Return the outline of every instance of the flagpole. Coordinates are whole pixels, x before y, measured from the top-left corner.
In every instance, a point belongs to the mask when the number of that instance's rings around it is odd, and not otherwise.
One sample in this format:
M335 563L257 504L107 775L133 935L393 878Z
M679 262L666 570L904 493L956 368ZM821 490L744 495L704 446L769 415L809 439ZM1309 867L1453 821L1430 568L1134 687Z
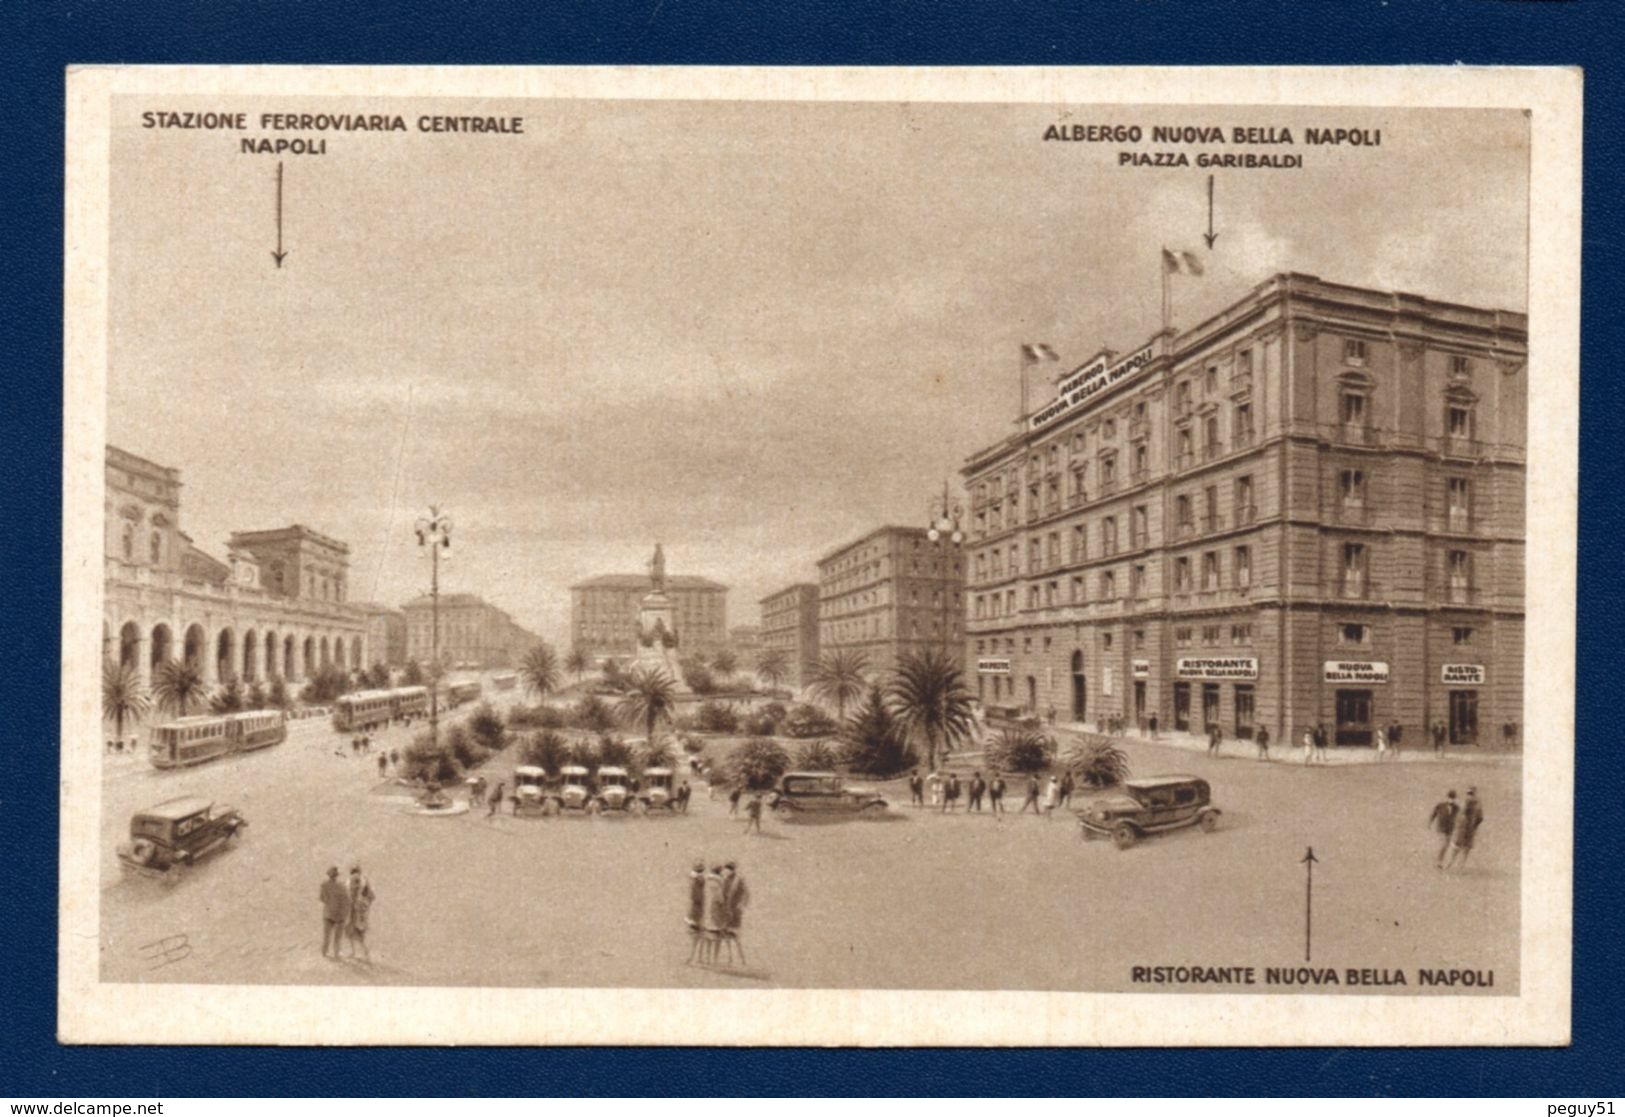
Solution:
M1018 347L1018 361L1020 368L1020 413L1017 423L1024 427L1029 413L1028 362L1024 345Z
M1162 329L1165 334L1171 323L1171 297L1170 278L1167 249L1163 245L1158 258L1158 265L1161 278L1162 308Z

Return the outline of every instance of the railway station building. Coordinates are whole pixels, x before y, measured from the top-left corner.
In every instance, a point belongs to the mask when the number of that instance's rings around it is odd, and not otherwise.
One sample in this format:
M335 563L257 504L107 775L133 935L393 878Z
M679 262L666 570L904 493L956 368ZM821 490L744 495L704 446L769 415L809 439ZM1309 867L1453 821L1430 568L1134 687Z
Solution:
M1520 740L1523 689L1527 318L1523 315L1280 273L1193 329L1160 332L1126 355L1104 350L1055 380L1052 394L1010 436L973 454L961 469L970 504L965 645L974 688L990 711L1094 726L1120 716L1127 726L1198 733L1217 723L1226 737L1251 738L1265 725L1275 742L1296 741L1318 724L1337 746L1369 747L1379 726L1401 725L1405 748L1420 746L1438 723L1452 745L1502 746Z

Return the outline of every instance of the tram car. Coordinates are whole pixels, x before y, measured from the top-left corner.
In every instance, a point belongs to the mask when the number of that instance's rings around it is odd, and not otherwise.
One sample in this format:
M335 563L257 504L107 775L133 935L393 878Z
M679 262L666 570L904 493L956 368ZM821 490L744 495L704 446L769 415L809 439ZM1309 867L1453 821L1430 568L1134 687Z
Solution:
M427 686L410 686L395 689L391 693L393 697L393 712L395 716L404 718L426 714L429 708L429 696Z
M496 690L513 690L517 685L517 674L513 672L497 673L493 678L493 685Z
M333 703L332 724L336 731L343 732L353 732L387 724L396 716L396 692L389 690L364 690L340 696Z
M153 727L149 746L149 761L155 767L162 769L193 766L233 753L267 747L287 739L286 719L280 711L255 711L229 715L200 715L181 718Z
M448 706L454 709L468 702L478 699L482 693L482 685L477 681L468 681L451 684L447 689Z

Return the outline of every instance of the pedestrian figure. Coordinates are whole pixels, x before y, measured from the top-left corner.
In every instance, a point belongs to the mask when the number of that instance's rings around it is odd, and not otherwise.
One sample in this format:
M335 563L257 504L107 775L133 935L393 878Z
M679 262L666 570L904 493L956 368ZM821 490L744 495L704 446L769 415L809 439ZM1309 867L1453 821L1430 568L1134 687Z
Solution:
M489 794L487 801L488 809L488 818L495 816L498 812L502 803L505 786L505 781L498 781Z
M1322 722L1317 724L1314 731L1314 739L1317 762L1325 763L1328 758L1326 751L1328 743L1328 736Z
M346 935L350 942L350 953L354 958L358 948L366 961L370 962L370 951L366 943L370 909L375 897L369 881L363 876L360 865L353 865L350 871L347 891L349 902L349 915L346 927Z
M339 869L331 865L319 890L319 900L323 907L323 936L322 955L327 958L331 945L332 957L336 959L339 955L342 934L350 914L349 894L344 883L339 880Z
M1379 763L1389 759L1389 743L1387 733L1383 728L1379 727L1375 732L1376 759Z
M916 768L909 776L908 783L911 799L911 805L917 807L924 807L924 788L923 781Z
M1446 737L1446 728L1443 721L1436 721L1432 729L1433 750L1436 756L1442 755Z
M930 794L930 804L934 807L941 807L943 797L942 776L934 769L926 779Z
M988 792L991 812L996 816L1002 816L1005 812L1003 801L1006 783L998 771L994 771L988 786Z
M1158 716L1154 711L1150 716L1148 720L1149 731L1152 738L1158 737Z
M704 922L706 891L706 873L703 861L695 861L689 875L689 908L685 922L691 939L691 947L688 964L706 960Z
M743 789L742 784L736 784L730 789L729 800L729 814L733 815L737 814L739 802L742 795Z
M1052 814L1059 802L1059 782L1056 776L1051 774L1044 791L1043 806L1043 813L1046 819L1052 819Z
M987 785L978 769L974 774L969 789L968 810L983 811L983 798L987 790Z
M688 806L692 793L692 789L688 781L684 780L680 785L677 792L677 801L679 811L684 814L688 813Z
M1315 751L1315 738L1313 729L1309 729L1304 732L1303 738L1304 758L1304 763L1306 766L1314 763Z
M1446 869L1455 868L1459 864L1463 869L1474 843L1476 832L1484 819L1482 807L1476 796L1476 788L1468 787L1462 808L1454 820Z
M1259 759L1269 760L1269 745L1270 737L1267 726L1260 726L1256 733L1255 740Z
M1220 749L1220 745L1222 737L1222 731L1220 727L1217 723L1211 723L1208 728L1208 734L1209 742L1207 751L1210 756L1218 756Z
M1029 776L1026 788L1026 794L1022 805L1017 814L1024 814L1030 806L1036 815L1041 813L1039 805L1040 781L1036 774Z
M1075 787L1075 783L1072 772L1068 770L1062 774L1059 789L1059 804L1064 807L1069 807Z
M384 778L386 774L387 759L387 755L380 753L377 762L378 771L380 779Z
M1389 746L1396 758L1401 745L1402 727L1396 720L1391 720L1387 729L1388 740Z
M731 861L725 864L723 872L723 897L725 916L724 940L728 947L730 965L734 949L738 949L741 964L748 964L740 936L744 909L749 902L749 890L744 879L737 871L735 863Z
M487 786L486 780L482 777L475 777L470 790L470 803L471 807L477 804L485 801L485 794Z
M399 753L397 749L391 749L389 752L390 763L398 772L399 768Z
M1056 719L1056 708L1052 705L1048 707L1046 715L1048 724L1052 727L1054 726Z
M761 821L763 810L763 797L759 794L755 794L747 805L747 825L745 830L747 834L753 832L762 833Z
M942 811L946 813L957 810L957 803L960 793L960 784L957 774L951 773L944 782Z
M1456 801L1456 792L1452 789L1447 792L1446 798L1435 805L1429 817L1429 827L1440 836L1441 842L1436 859L1436 867L1442 869L1449 851L1456 817L1460 809Z

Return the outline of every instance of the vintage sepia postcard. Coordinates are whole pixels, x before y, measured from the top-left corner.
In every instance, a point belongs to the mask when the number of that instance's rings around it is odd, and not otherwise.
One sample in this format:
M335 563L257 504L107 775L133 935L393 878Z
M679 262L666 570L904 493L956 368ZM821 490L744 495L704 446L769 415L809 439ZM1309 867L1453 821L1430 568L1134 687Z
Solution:
M1581 77L1576 71L1491 69L1020 70L145 68L75 69L68 77L60 960L60 1039L84 1044L1553 1045L1569 1041Z

